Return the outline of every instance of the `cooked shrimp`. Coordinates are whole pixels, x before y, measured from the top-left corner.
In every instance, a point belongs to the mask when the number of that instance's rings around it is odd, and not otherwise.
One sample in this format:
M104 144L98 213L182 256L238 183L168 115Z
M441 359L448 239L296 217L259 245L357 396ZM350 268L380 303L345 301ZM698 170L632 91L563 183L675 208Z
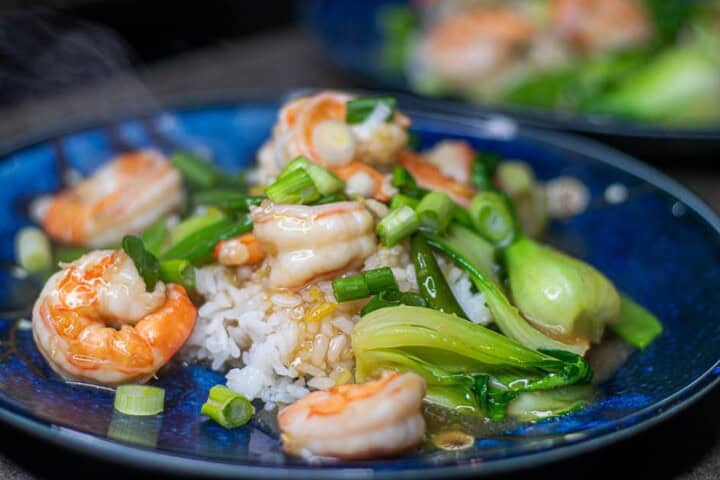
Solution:
M354 161L358 161L374 165L388 165L394 163L399 152L407 142L407 132L410 122L406 116L396 111L390 120L386 119L390 111L383 111L387 106L381 103L363 124L350 126L345 121L346 103L354 97L344 93L332 91L325 91L317 94L292 101L282 108L273 131L273 138L262 147L258 155L262 173L267 177L275 176L291 160L299 155L303 155L315 162L330 167L338 167Z
M264 259L265 254L254 234L248 233L232 239L221 241L217 244L214 250L214 256L220 264L228 266L238 266L258 263Z
M648 40L651 35L651 29L647 14L641 5L635 0L552 0L550 6L550 21L553 28L558 34L574 48L585 52L606 51L640 44Z
M89 178L72 188L63 191L52 198L42 220L43 227L51 237L61 242L96 247L119 242L127 234L139 233L163 215L179 207L183 199L180 175L163 155L155 151L147 150L119 156L96 172Z
M426 160L422 157L408 150L404 150L401 154L399 163L407 169L420 186L432 190L442 191L448 194L455 202L464 207L468 207L472 198L474 191L468 182L464 183L460 183L453 178L445 174L437 167ZM469 172L465 175L469 180Z
M472 147L465 141L444 140L438 143L430 150L423 152L422 156L431 164L438 168L443 174L461 184L466 185L470 183L472 164L476 154Z
M449 80L464 84L471 84L485 78L497 74L498 70L515 60L518 50L528 48L535 32L535 27L528 18L508 8L492 8L482 6L471 10L458 12L444 19L433 27L421 48L422 56L434 72Z
M353 163L333 169L333 172L346 182L345 193L351 196L358 195L368 198L371 197L383 202L387 202L395 192L391 184L391 176L387 174L383 174L368 165L358 162Z
M425 381L418 375L411 373L389 373L379 380L363 384L345 385L334 387L327 391L316 391L278 412L278 423L282 433L283 448L287 453L302 457L321 456L345 459L365 459L395 455L411 449L423 441L426 426L420 410L426 389Z
M152 292L148 292L132 260L122 251L99 250L91 252L63 268L49 279L34 306L32 326L35 343L52 368L64 378L97 384L112 385L130 382L146 382L183 346L195 324L196 310L182 286L158 282Z
M358 266L376 250L376 241L373 218L360 202L343 202L314 206L290 205L277 205L265 200L259 207L252 207L251 214L254 224L254 233L262 248L268 255L267 261L270 267L268 282L269 288L299 288L316 278Z

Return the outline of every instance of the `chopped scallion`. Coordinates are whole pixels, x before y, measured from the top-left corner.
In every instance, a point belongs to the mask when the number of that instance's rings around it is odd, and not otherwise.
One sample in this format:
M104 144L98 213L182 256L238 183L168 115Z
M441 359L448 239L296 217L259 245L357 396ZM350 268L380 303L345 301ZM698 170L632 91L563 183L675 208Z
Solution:
M297 169L288 173L271 185L266 188L265 193L273 202L280 204L305 204L313 202L319 199L321 195L311 177L304 169Z
M336 193L334 194L326 195L321 197L316 201L311 203L311 205L321 205L338 202L347 201L348 197L343 193Z
M408 187L413 188L417 187L417 184L412 176L406 168L399 166L395 166L392 172L392 185L398 188L406 188Z
M49 241L47 237L43 231L35 227L24 227L16 234L15 241L16 257L19 265L30 273L34 273L51 270L52 265L52 254Z
M364 316L373 311L383 308L404 305L422 307L428 307L427 301L419 294L412 292L400 292L396 290L387 290L380 292L367 303L360 312L360 316Z
M423 197L416 209L420 222L420 228L425 231L442 234L447 228L454 215L455 205L448 195L442 192L437 191L433 191Z
M116 390L114 401L114 408L121 413L128 415L155 415L161 413L164 408L164 403L165 393L164 389L158 387L143 385L121 385Z
M396 105L396 99L392 97L362 97L351 100L346 103L346 116L345 121L349 124L356 124L364 122L367 118L375 109L379 103L384 103L389 109L389 114L384 120L386 121L392 118Z
M380 221L376 230L383 244L387 246L393 246L400 241L414 233L420 227L420 221L418 216L414 210L407 206L403 206L395 210L391 211L391 213Z
M482 191L495 190L496 188L493 182L495 172L499 162L499 158L495 155L481 154L474 159L471 169L471 182L477 190Z
M344 182L329 170L317 164L312 162L305 157L299 156L290 162L283 170L278 177L276 181L281 181L289 174L297 170L303 170L309 175L318 191L322 195L329 195L340 192L344 189Z
M335 299L339 302L344 302L369 297L371 293L368 287L367 283L362 275L334 279L332 283Z
M338 302L343 302L367 297L371 295L379 293L386 290L398 290L398 285L392 271L389 267L382 267L376 269L368 270L359 275L348 277L335 279L332 283L335 297Z
M227 220L227 216L219 209L214 207L209 207L204 213L191 216L174 226L170 231L170 240L169 249L181 242L188 237L196 232L204 229L210 226Z
M164 245L168 235L167 219L166 217L162 217L144 231L140 237L146 249L156 256L159 253Z
M512 209L509 203L503 195L497 192L491 191L484 191L475 196L471 203L469 212L474 225L477 232L487 240L497 246L502 248L508 246L518 235L517 226Z
M177 284L182 286L187 290L193 289L195 285L195 270L192 264L188 261L184 259L173 259L160 262L160 277L164 282Z
M387 267L383 267L363 272L363 276L370 292L372 294L378 293L385 290L398 289L398 285L391 268Z
M247 398L223 385L216 385L210 389L208 400L201 406L201 413L210 418L223 427L228 429L238 427L247 423L254 414L255 410L253 406Z
M210 258L213 251L218 242L246 233L252 229L252 223L249 217L245 216L237 221L232 221L228 219L224 219L218 222L196 231L188 235L165 251L161 256L161 260L184 259L196 265L204 262Z
M399 208L403 206L407 206L415 210L420 202L418 199L400 193L393 195L390 205L391 209L395 209Z
M250 196L243 193L232 190L217 189L198 192L192 196L192 205L201 205L217 207L225 210L247 212L251 206L259 205L265 197L258 196Z
M186 152L176 152L169 158L173 165L187 181L193 187L206 189L215 186L218 182L219 174L213 165L206 161L196 156Z

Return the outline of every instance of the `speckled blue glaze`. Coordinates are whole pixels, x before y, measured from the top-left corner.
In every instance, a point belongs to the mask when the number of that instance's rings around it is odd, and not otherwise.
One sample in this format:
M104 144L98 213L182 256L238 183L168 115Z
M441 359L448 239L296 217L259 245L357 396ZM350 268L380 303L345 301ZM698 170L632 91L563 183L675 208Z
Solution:
M410 112L423 148L445 137L465 138L482 150L529 161L543 180L567 174L583 179L592 192L591 208L585 214L551 225L549 240L598 267L623 290L655 312L665 325L665 333L645 351L634 355L611 379L600 387L599 399L587 409L564 417L512 427L501 434L477 440L474 448L457 453L423 450L398 459L373 462L311 465L282 455L279 441L272 433L270 415L260 415L245 427L229 431L205 420L198 412L211 386L224 380L222 375L203 366L172 365L160 371L156 384L166 389L165 413L152 419L139 419L112 413L113 392L64 383L50 371L35 347L30 332L17 327L16 314L0 319L0 417L33 433L90 454L168 471L240 477L320 476L347 473L361 477L373 474L411 477L442 476L464 472L487 473L542 462L608 442L641 428L680 408L713 383L719 373L720 339L720 238L717 217L693 195L662 175L617 153L578 139L500 125L499 129L477 120L460 120ZM276 114L275 103L238 103L225 106L181 110L65 135L9 153L0 160L0 262L13 262L13 233L28 223L27 198L60 188L62 170L68 167L87 174L119 151L152 145L167 151L180 147L207 155L227 169L238 169L253 162L254 154L269 133ZM0 304L5 311L16 311L28 306L25 282L0 269ZM629 188L630 199L616 206L603 202L604 189L617 182Z

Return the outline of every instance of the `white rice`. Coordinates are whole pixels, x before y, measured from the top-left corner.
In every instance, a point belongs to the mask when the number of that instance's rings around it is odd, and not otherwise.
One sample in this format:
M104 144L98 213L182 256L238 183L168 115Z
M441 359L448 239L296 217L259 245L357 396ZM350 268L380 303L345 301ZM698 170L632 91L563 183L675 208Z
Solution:
M196 275L197 290L206 300L199 310L197 324L184 352L189 360L207 362L214 370L227 371L227 386L251 399L261 399L269 409L278 403L290 403L307 394L310 389L325 389L352 381L354 366L351 344L351 333L364 301L335 304L330 281L320 281L296 293L266 291L262 283L267 273L263 268L253 271L249 266L236 269L216 265L198 269ZM486 324L492 319L481 295L472 291L468 274L440 255L439 263L458 301L472 322ZM362 270L391 266L401 291L417 291L414 266L411 262L408 243L403 243L391 248L382 246L366 260ZM317 321L310 321L308 316L316 306L332 303L331 312Z

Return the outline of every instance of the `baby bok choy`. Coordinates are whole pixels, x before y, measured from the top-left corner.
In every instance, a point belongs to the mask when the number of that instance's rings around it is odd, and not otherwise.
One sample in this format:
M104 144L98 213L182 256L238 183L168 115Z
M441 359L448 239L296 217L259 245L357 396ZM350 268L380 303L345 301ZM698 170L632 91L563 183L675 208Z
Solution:
M579 384L588 384L592 376L591 368L580 356L564 351L539 351L528 348L501 334L453 315L422 307L398 306L377 310L366 315L355 326L352 338L357 363L356 378L360 383L377 376L386 370L413 372L422 376L428 384L427 402L450 409L458 413L481 414L493 419L503 419L515 398L537 405L540 400L519 396L525 392L539 392ZM513 409L517 416L526 415L520 406ZM567 410L568 401L554 403ZM548 400L543 404L552 407Z
M539 243L525 235L512 225L516 223L512 207L505 197L489 192L482 192L473 200L473 204L482 208L471 209L478 233L501 250L514 306L503 296L503 291L493 291L483 285L487 282L474 273L468 264L472 263L451 237L434 237L435 246L449 255L469 271L478 289L485 293L487 302L500 328L504 333L531 348L560 348L546 346L548 342L566 344L567 350L582 354L593 343L599 342L607 326L617 323L620 313L620 296L613 284L602 274L590 265ZM502 217L503 222L483 220ZM512 233L504 236L496 234L502 230ZM488 201L482 199L491 195Z
M538 243L526 237L517 240L504 251L510 286L515 304L531 322L544 331L552 332L555 337L588 341L595 343L599 342L606 326L617 322L620 311L620 297L614 286L605 276L588 264L564 254L552 248Z

